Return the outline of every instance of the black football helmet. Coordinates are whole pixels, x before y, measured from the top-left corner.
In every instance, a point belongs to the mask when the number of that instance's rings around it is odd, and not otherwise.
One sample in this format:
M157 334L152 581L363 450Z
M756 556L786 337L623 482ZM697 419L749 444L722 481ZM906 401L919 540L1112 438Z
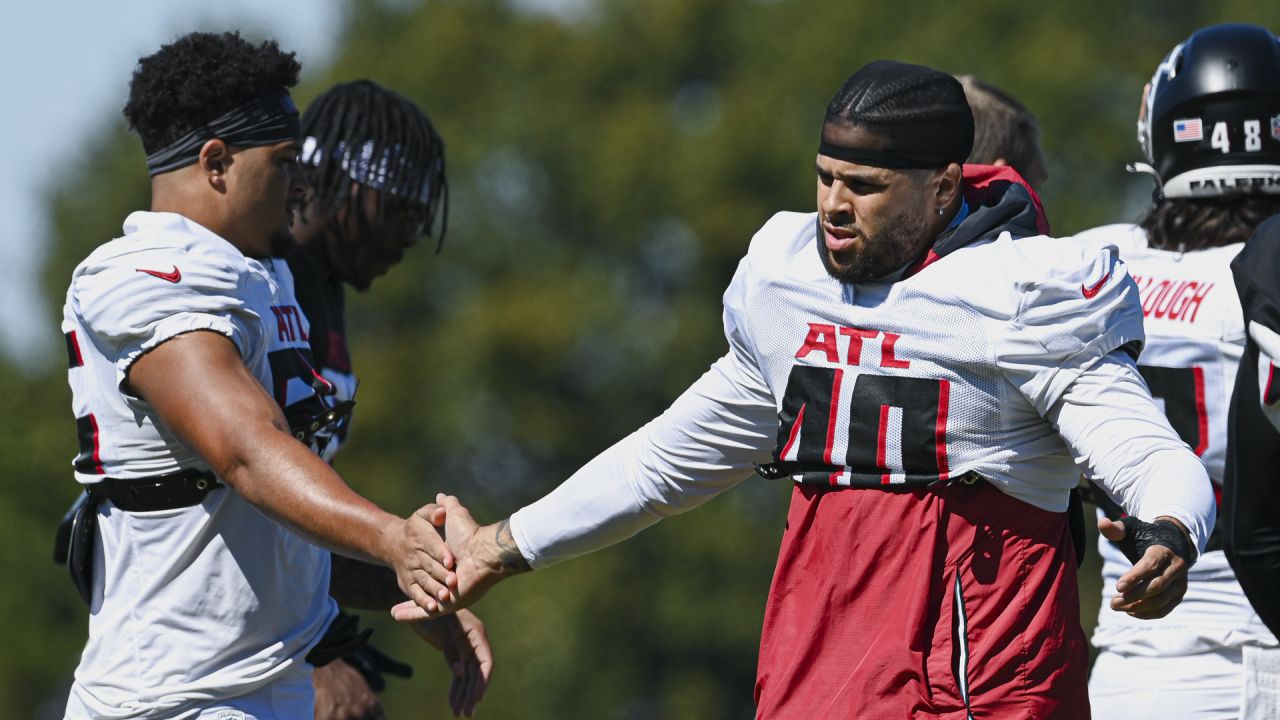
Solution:
M1145 91L1138 121L1138 137L1149 164L1136 164L1130 168L1154 174L1165 198L1211 197L1243 193L1280 193L1280 39L1267 29L1255 25L1227 24L1202 28L1174 48L1160 64Z

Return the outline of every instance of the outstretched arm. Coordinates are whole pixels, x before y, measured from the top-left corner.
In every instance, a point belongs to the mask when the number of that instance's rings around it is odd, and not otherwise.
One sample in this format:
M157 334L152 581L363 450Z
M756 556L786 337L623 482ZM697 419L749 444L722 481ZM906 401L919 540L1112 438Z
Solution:
M179 440L199 454L216 474L251 504L315 543L343 555L392 567L402 592L422 604L432 607L457 580L450 570L454 559L438 537L410 533L406 521L382 510L350 489L332 468L291 435L280 408L244 364L233 342L221 334L198 330L169 339L137 359L130 369L125 389L144 399ZM418 517L429 523L443 523L443 511L430 505L418 511Z
M720 359L661 416L604 452L544 497L499 523L480 527L454 498L441 496L436 500L446 513L445 534L457 560L458 588L461 594L450 607L465 607L503 578L594 551L626 539L664 518L694 508L739 483L752 472L754 463L767 462L777 429L776 408L766 388L741 368L733 353ZM402 604L394 613L402 621L435 614L428 608L420 612ZM412 532L423 534L434 531L423 516L409 519Z

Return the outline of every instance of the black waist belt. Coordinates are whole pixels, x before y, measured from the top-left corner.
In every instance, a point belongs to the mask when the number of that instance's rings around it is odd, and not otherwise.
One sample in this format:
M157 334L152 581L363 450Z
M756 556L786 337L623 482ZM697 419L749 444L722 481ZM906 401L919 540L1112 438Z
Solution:
M966 485L972 485L984 479L980 474L971 471L943 480L937 474L923 474L907 475L904 482L889 484L882 482L883 471L866 472L860 471L850 473L850 483L842 487L879 489L889 491L896 491L940 483L949 484L962 483ZM799 475L805 477L804 483L828 485L826 478L834 474L852 470L848 467L824 463L797 461L776 461L769 463L758 463L754 466L757 474L765 479L772 480ZM811 477L822 476L823 480L819 483Z
M106 478L85 488L93 498L110 500L118 509L128 512L142 512L163 510L194 506L202 502L209 492L222 487L222 483L209 471L186 470L166 475L137 479Z

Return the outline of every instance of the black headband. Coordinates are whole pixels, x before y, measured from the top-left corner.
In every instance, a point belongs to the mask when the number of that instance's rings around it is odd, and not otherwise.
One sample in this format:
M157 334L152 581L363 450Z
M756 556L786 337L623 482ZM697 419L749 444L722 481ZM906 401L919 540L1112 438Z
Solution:
M168 146L147 155L147 167L151 176L175 170L197 162L200 150L208 140L220 139L232 146L253 147L301 139L301 130L298 112L290 96L286 94L257 98L234 109L198 128Z
M956 159L948 154L921 152L906 152L893 147L882 150L849 147L822 139L819 145L818 154L839 160L867 166L890 169L933 169L945 166L952 162L962 163L965 158Z
M828 104L819 149L820 154L849 162L885 168L937 168L953 163L963 163L972 149L974 126L972 113L961 85L953 76L928 67L892 61L876 61L866 65L849 77Z

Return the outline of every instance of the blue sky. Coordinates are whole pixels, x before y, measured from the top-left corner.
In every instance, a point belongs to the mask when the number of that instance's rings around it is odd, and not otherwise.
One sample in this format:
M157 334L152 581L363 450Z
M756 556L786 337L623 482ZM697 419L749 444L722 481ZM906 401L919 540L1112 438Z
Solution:
M86 0L46 0L9 5L6 41L0 44L0 63L4 76L5 111L0 114L0 154L4 168L0 179L0 271L0 350L30 366L48 360L56 350L59 333L53 308L42 307L38 291L40 250L49 243L49 224L40 198L57 179L57 173L92 136L118 118L135 60L177 36L192 30L239 29L252 36L271 36L298 53L304 67L323 67L331 54L341 25L341 3L318 0L221 0L215 4L173 0L131 0L121 3Z

